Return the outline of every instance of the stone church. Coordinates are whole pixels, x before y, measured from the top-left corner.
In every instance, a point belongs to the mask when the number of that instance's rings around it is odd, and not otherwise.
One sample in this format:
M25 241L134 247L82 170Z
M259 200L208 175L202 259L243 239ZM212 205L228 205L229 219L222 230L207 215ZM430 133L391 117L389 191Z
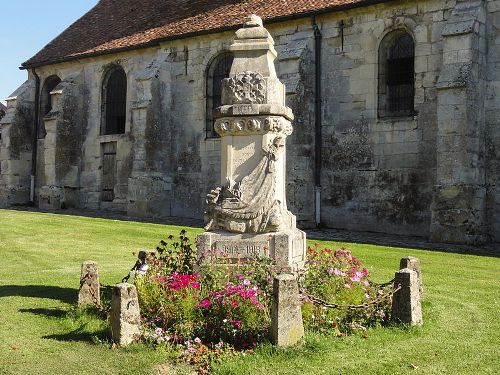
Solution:
M272 36L278 56L275 63L280 80L286 84L286 102L295 114L294 133L287 139L287 203L302 228L321 226L332 228L423 236L433 241L474 244L500 241L500 4L500 0L144 0L103 0L24 64L29 79L11 95L0 128L0 208L32 203L46 211L68 208L123 212L133 217L202 218L207 193L220 182L220 139L214 131L213 110L221 105L221 80L227 77L233 60L228 48L249 13L261 16Z
M6 110L7 108L3 105L4 104L0 102L0 120L5 116Z

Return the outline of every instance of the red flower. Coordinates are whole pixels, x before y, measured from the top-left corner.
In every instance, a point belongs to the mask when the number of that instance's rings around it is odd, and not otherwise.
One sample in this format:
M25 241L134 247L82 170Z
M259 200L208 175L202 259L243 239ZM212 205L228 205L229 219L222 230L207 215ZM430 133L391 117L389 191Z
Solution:
M202 300L198 306L204 308L209 308L212 304L213 303L209 300L207 299L203 299L205 300Z
M234 320L230 322L234 325L235 328L240 329L242 326L242 321L240 320Z

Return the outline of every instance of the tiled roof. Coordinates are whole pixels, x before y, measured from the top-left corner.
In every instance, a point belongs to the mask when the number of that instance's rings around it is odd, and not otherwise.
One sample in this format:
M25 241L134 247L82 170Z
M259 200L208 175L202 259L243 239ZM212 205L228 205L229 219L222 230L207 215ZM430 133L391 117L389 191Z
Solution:
M261 16L265 22L277 21L291 17L298 17L313 13L332 11L382 2L384 0L101 0L98 4L30 59L21 65L27 68L84 57L149 46L161 40L171 39L198 34L233 29L242 24L247 16L252 13Z

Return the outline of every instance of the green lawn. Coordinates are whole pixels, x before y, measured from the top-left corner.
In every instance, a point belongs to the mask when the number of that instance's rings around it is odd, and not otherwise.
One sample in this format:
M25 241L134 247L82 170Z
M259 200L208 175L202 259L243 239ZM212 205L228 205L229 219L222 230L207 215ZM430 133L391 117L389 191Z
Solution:
M15 211L0 210L0 253L2 261L0 272L0 374L152 374L156 365L166 362L165 354L136 345L126 349L112 350L106 341L105 324L98 319L74 314L72 308L76 298L81 262L87 259L99 262L101 283L109 285L118 282L126 273L135 260L132 252L142 249L153 249L159 240L171 233L177 235L181 228L161 225ZM411 255L419 257L422 264L425 291L424 306L425 325L421 328L406 329L398 328L369 330L368 337L331 338L308 334L306 345L300 349L280 350L267 346L259 347L256 355L233 358L213 370L219 374L365 374L500 374L500 276L500 258L366 245L342 244L349 248L373 274L375 281L383 282L392 278L402 256ZM193 239L202 230L190 228L189 233ZM186 372L186 368L170 369L172 374ZM338 243L321 242L323 246L338 247Z

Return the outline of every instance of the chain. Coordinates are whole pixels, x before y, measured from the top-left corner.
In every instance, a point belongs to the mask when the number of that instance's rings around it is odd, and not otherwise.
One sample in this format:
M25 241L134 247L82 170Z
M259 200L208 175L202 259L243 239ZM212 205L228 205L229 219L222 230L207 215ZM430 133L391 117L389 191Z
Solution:
M395 293L401 289L400 283L398 286L389 292L381 295L376 299L372 301L356 305L344 305L332 303L329 303L319 298L313 296L307 292L307 290L299 285L302 294L311 302L316 305L322 306L326 308L345 310L352 310L365 309L375 305L377 305L387 300L392 298ZM388 285L392 282L389 282L385 284L377 284L380 285Z

